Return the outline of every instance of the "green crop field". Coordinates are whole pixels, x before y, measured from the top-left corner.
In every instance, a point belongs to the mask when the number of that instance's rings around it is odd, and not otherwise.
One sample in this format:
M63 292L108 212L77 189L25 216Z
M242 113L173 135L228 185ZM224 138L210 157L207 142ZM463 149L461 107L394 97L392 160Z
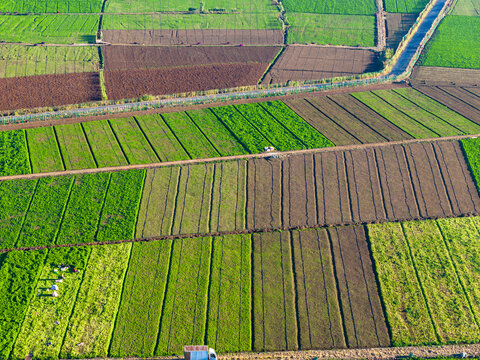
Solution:
M420 13L425 7L428 4L429 0L406 0L402 1L396 0L385 0L385 9L387 12L398 13Z
M462 147L469 166L471 172L475 180L475 182L480 193L480 139L465 139L461 141Z
M20 16L0 15L0 39L7 42L35 43L39 43L43 42L56 44L79 43L95 43L95 39L98 28L99 17L94 15L32 15Z
M281 29L281 24L278 20L275 13L264 13L260 14L252 13L229 13L225 14L169 14L141 15L117 15L109 14L105 15L102 29L109 30L145 30L168 29L247 29Z
M291 26L288 31L288 43L293 43L310 44L308 43L339 45L360 46L372 47L375 46L376 28L374 16L335 15L328 14L287 13L288 20Z
M28 46L3 44L0 48L0 77L6 77L4 78L36 75L53 74L77 73L84 72L95 72L99 70L99 57L98 48L94 47Z
M480 0L458 0L456 3L452 13L452 15L474 16L479 16L480 14Z
M452 15L446 17L440 24L435 34L428 44L421 58L422 65L427 66L479 69L480 65L478 61L480 54L480 17L476 16L456 16ZM469 34L466 36L460 36L457 34Z
M67 0L5 0L0 3L0 12L5 13L12 12L25 13L92 13L101 12L102 0L83 0L81 1Z
M308 13L330 14L353 15L374 15L376 12L376 5L374 0L315 0L287 0L283 2L287 12Z
M25 130L13 130L15 131L4 132L0 132L0 173L4 175L22 174L29 173L30 171L29 155L27 149L25 135Z

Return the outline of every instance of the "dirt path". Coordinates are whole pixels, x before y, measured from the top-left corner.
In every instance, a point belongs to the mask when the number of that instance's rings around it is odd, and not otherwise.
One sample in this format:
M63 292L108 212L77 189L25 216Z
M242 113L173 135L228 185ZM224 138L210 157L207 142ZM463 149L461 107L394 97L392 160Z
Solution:
M245 160L259 158L268 158L274 156L285 157L313 153L319 153L354 150L383 147L416 143L434 142L455 141L470 138L478 138L480 134L466 135L437 138L415 139L376 143L372 143L355 145L348 145L314 149L287 151L277 151L266 153L240 155L210 158L194 159L156 163L142 164L119 166L73 170L28 174L4 176L0 176L0 182L3 181L26 179L36 179L55 176L63 176L89 174L111 172L115 172L139 169L151 169L164 167L188 165L226 161Z
M377 24L377 44L375 48L376 51L382 51L386 49L386 13L384 9L384 4L383 0L376 0L377 8L376 18Z

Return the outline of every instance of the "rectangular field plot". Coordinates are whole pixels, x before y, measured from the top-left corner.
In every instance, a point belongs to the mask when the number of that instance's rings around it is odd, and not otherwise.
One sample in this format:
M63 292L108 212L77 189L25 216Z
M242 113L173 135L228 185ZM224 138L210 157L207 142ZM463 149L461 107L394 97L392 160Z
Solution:
M12 131L6 131L0 132L0 175L4 176L18 174L26 174L31 172L30 163L26 140L25 130L14 130Z
M416 66L412 72L411 83L414 86L424 86L422 85L431 86L480 86L480 70L475 69L448 68L432 66Z
M24 15L18 16L4 15L0 15L0 37L7 42L37 43L43 42L57 44L80 43L95 43L95 39L98 28L99 17L95 15L56 15Z
M39 0L35 1L29 0L5 0L0 5L0 12L5 13L12 12L25 13L96 13L101 11L102 1L100 0L84 0L80 1L68 0Z
M374 15L376 12L376 5L374 0L362 0L358 1L354 0L348 0L344 1L340 0L287 0L283 3L287 12L308 13L332 14L353 15Z
M26 130L26 135L32 167L32 172L47 172L64 170L64 166L58 143L56 139L55 131L53 127L47 127L45 128L34 128Z
M478 0L459 0L455 5L452 15L477 16L480 16L480 1Z
M79 73L84 72L94 72L99 70L100 64L99 53L97 47L72 47L50 46L31 46L3 44L0 47L0 77L4 78L51 74Z
M384 5L385 3L385 8L386 12L397 13L420 13L425 7L428 3L428 0L407 0L403 1L391 0L385 0Z
M414 13L413 14L405 13L390 13L392 12L386 14L387 44L387 48L396 49L404 36L406 35L409 30L413 25L418 15ZM387 4L388 3L392 4L387 0Z
M70 125L63 125L55 127L56 135L65 165L65 169L68 170L92 168L96 168L96 165L88 144L81 124L74 124Z
M465 139L461 141L462 149L467 161L468 165L476 184L480 193L480 139Z
M309 44L311 43L320 44L341 45L375 47L375 16L369 16L340 15L320 14L289 13L288 19L291 26L288 32L288 43L291 44L297 43L302 44Z

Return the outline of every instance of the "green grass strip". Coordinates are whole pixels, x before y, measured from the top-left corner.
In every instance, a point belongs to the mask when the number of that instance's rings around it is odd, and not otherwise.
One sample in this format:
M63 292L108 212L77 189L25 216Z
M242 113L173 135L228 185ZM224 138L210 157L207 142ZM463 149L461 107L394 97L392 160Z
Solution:
M13 346L21 327L30 302L34 294L35 287L40 274L39 270L43 265L48 250L42 250L40 251L11 251L3 259L0 270L0 359L8 359Z
M30 173L29 157L26 145L25 130L14 130L12 131L4 131L0 132L0 176L4 176Z
M8 181L0 183L0 248L5 249L14 247L24 222L27 210L31 202L37 182L39 180L16 180L14 181Z
M145 174L145 170L132 170L122 172L112 173L109 187L101 217L96 238L97 241L110 241L130 239L134 239L136 221L144 183Z
M251 235L229 235L214 238L213 243L212 271L210 281L208 315L207 342L210 346L217 349L221 352L230 352L251 351L251 290Z
M124 279L131 251L132 243L97 246L92 247L91 253L80 290L76 299L74 308L68 326L60 354L60 358L79 358L106 357L120 300Z
M62 153L66 169L68 170L92 168L96 168L95 162L85 137L81 123L72 124L56 126L55 128L57 135L59 145Z
M132 356L144 357L153 356L155 348L162 310L162 306L166 288L170 254L172 245L172 240L157 241L133 244L131 258L126 276L122 297L110 348L109 356L119 357ZM139 296L139 287L141 287L141 296Z
M462 148L469 166L471 172L476 184L480 193L480 137L475 139L465 139L461 140Z
M206 312L212 244L212 237L176 240L173 245L170 273L166 292L158 341L158 346L154 355L182 354L184 344L203 344L204 340L206 321Z
M54 127L42 127L38 128L27 129L26 131L32 168L33 173L43 172L58 171L64 170L62 159L54 132Z
M381 293L386 312L386 317L390 327L392 336L392 345L397 346L418 345L435 344L437 341L433 325L415 270L403 232L402 228L400 223L385 223L381 224L368 225L368 232L370 241Z
M279 122L288 129L309 148L321 148L334 146L334 144L319 132L281 101L269 101L260 103L258 104L275 118Z
M11 356L16 359L24 358L30 354L35 358L49 359L58 358L65 333L81 282L87 259L91 249L87 247L53 248L49 251L44 267L40 266L39 278L33 298L30 304ZM55 279L59 278L59 273L54 272L60 264L73 265L72 269L61 273L64 277L63 282L56 284ZM52 292L48 290L54 283L59 287L57 299L51 296ZM74 268L78 269L77 273L72 272ZM47 345L48 341L53 345Z

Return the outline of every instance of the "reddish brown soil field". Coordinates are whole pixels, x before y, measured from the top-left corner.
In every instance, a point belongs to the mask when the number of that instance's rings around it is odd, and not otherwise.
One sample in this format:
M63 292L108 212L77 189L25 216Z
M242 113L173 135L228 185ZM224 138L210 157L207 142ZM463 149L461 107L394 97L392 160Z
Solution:
M247 45L282 45L284 42L282 30L245 30L231 29L217 30L214 29L210 30L102 30L103 41L114 44L136 44L159 45L193 45L197 44L206 45L236 45L240 44Z
M341 94L331 96L300 99L290 99L284 101L288 106L334 143L337 145L345 145L363 143L373 143L396 140L403 140L410 139L411 136L351 96Z
M468 99L463 98L462 95L456 96L452 94L452 87L443 87L419 86L414 88L415 89L434 99L453 110L464 116L475 123L480 124L480 109L469 103ZM474 88L473 91L477 91Z
M119 70L174 67L218 64L227 63L247 63L251 62L264 63L270 63L281 48L272 46L265 47L259 46L229 47L225 46L179 47L155 47L151 46L147 47L127 46L105 46L103 50L105 66L105 70Z
M303 46L288 46L276 62L264 79L262 83L284 83L291 80L296 81L313 80L358 74L378 70L381 68L381 64L376 53L370 50L356 49L347 49L335 47Z
M387 48L396 49L402 39L413 25L418 15L416 14L394 13L386 13Z
M135 70L123 70L105 71L105 81L108 98L114 100L129 98L136 98L146 94L155 95L162 95L214 89L221 89L256 84L262 75L268 67L268 63L250 63L248 64L223 64L217 65L195 66L180 68L151 69Z
M480 70L467 69L445 68L439 67L417 66L414 69L410 82L414 85L443 86L480 86Z
M44 107L82 103L101 100L101 93L98 73L80 73L78 74L70 74L44 75L14 78L0 79L0 110L14 110L27 108Z
M348 347L382 347L391 345L381 303L368 247L365 230L363 227L329 228L335 262L335 270L342 310L344 317L344 326L347 336Z

